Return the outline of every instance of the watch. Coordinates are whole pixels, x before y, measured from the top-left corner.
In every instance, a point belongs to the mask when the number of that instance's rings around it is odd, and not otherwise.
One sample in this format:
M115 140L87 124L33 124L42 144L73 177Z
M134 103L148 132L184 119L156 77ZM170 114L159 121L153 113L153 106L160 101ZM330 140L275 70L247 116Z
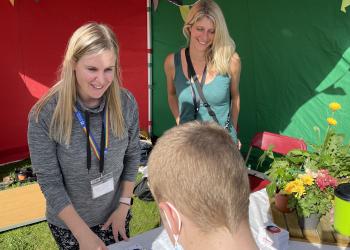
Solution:
M126 205L131 206L133 203L133 198L131 197L120 197L119 202Z

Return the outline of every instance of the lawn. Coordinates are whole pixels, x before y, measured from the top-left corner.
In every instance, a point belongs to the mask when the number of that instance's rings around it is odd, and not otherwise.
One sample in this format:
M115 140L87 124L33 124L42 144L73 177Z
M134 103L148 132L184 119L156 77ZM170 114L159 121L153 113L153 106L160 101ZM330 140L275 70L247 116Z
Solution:
M12 230L6 232L0 233L0 249L7 250L20 250L24 249L33 250L49 250L58 249L51 235L50 231L46 222L42 222L33 225L27 226ZM131 233L131 237L159 226L160 223L158 210L154 202L145 202L140 200L136 198L132 207L133 218L132 218L130 227Z
M48 227L47 222L39 223L0 233L0 250L32 250L45 250L58 249ZM160 225L160 219L158 210L155 202L144 202L135 197L132 209L133 217L130 224L130 232L131 236L134 236L154 228ZM0 176L1 178L7 175L14 175L14 171L16 167L24 167L30 165L30 161L24 161L18 163L0 167ZM140 174L137 179L141 178Z

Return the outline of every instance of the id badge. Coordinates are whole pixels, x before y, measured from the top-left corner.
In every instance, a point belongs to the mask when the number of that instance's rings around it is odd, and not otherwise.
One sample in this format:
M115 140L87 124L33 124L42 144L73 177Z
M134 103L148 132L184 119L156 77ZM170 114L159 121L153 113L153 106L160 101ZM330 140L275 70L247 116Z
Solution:
M114 190L114 182L112 172L105 175L102 175L102 176L91 181L92 197L93 199L97 198Z

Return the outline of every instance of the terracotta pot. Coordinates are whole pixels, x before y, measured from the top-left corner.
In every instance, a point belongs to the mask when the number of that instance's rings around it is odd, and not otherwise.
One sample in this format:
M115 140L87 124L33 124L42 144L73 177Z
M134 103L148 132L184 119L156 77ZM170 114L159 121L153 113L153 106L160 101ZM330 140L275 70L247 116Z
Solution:
M284 213L289 213L293 211L293 209L288 208L288 200L289 196L285 194L283 194L277 193L275 196L275 207L280 211Z
M23 173L19 173L17 176L19 181L25 181L26 179L26 175Z

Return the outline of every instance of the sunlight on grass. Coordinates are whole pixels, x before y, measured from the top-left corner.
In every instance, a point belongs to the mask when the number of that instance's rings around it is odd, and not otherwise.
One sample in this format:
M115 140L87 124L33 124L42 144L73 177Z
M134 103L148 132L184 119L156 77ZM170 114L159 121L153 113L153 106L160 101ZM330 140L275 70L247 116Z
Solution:
M0 249L13 250L54 250L58 249L47 225L47 221L33 225L23 227L5 232L0 233ZM160 218L157 206L156 206L155 202L144 202L135 197L132 209L133 217L130 223L130 233L131 237L150 230L160 225Z
M0 233L0 250L57 250L58 248L52 236L46 221L39 223ZM134 197L134 203L132 207L132 212L133 216L130 225L130 236L132 237L144 232L148 231L160 225L160 218L157 206L154 202L146 202ZM0 175L1 179L5 176L10 175L14 176L14 170L17 168L26 167L30 166L30 160L25 160L0 167ZM12 184L9 188L15 188L18 186L32 184L32 182ZM138 173L136 183L142 179L142 175Z
M28 226L23 227L6 232L0 233L0 249L17 250L27 249L30 250L54 250L58 249L46 222L42 222L34 225Z
M134 199L134 204L132 208L133 217L130 223L130 227L131 231L130 234L131 237L150 230L160 225L160 217L157 205L153 202L146 202L142 201L137 198Z

